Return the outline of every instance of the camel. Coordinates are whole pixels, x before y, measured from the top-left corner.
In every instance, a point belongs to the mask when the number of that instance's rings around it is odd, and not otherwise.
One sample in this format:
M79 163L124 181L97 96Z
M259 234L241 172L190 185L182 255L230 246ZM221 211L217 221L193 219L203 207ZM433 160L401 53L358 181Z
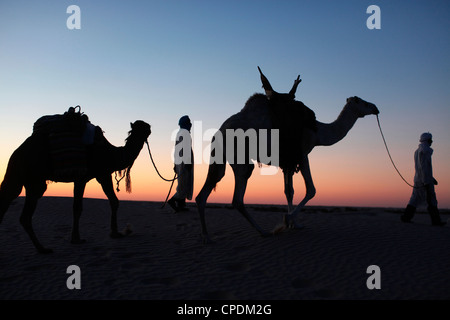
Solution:
M344 138L358 119L368 115L376 115L380 112L374 104L367 102L356 96L348 98L342 111L333 123L324 123L317 121L311 111L299 101L295 101L295 92L298 85L301 81L299 75L289 94L280 94L273 90L269 82L258 67L265 94L255 94L249 98L242 110L228 118L219 129L218 136L226 140L226 129L269 129L274 128L273 119L273 113L282 112L289 112L294 109L303 111L299 113L311 119L293 119L297 123L292 126L293 121L288 119L287 123L292 127L284 129L284 137L291 144L284 151L280 149L280 163L279 167L283 169L284 181L284 191L287 201L288 213L284 215L283 226L279 231L286 229L298 229L302 228L295 219L307 202L315 196L316 192L309 166L308 154L317 146L331 146ZM232 204L250 223L262 236L270 236L276 231L268 232L264 230L255 222L246 209L243 200L248 180L254 168L254 164L251 160L243 164L231 163L230 159L224 159L223 163L210 162L206 180L201 190L195 199L197 204L201 222L203 242L212 242L208 234L205 218L205 210L207 199L212 191L225 174L226 161L230 162L235 177L235 186ZM293 185L293 174L299 171L302 173L306 188L306 194L299 204L294 208L293 203L294 190ZM294 135L295 139L289 138L289 135ZM221 144L226 147L226 141ZM251 159L259 162L261 159ZM281 167L284 162L285 168ZM284 142L280 140L280 145Z
M71 243L77 244L86 242L80 238L79 223L82 211L82 201L86 183L94 178L101 184L103 190L109 201L112 213L111 218L111 230L110 237L119 239L125 235L118 231L117 220L117 213L119 205L119 201L114 191L111 174L118 171L126 170L127 191L131 192L129 172L143 145L147 140L151 132L150 125L140 120L131 123L131 130L123 147L115 147L106 140L100 127L95 127L94 142L86 147L87 169L85 174L75 175L71 178L58 178L53 173L50 158L49 137L47 133L35 132L22 143L11 155L3 181L0 187L0 224L12 201L18 197L23 187L25 187L26 193L25 203L20 218L20 222L39 253L51 253L52 250L44 247L37 238L32 225L32 217L38 201L43 195L47 188L47 181L64 182L74 182L73 221Z

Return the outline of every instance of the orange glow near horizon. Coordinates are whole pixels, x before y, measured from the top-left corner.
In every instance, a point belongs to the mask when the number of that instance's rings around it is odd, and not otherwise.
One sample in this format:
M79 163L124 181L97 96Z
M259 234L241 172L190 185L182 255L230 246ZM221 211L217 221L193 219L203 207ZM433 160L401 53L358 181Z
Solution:
M358 142L356 134L332 147L319 147L314 149L309 156L311 171L317 194L307 205L389 207L405 207L410 197L411 189L397 175L388 160L383 145L376 140L370 146ZM132 186L132 194L125 191L125 181L121 182L119 187L121 191L116 193L120 200L149 201L164 202L171 184L160 179L152 165L145 144L131 170ZM248 183L244 201L248 204L277 204L286 205L286 199L284 194L283 175L280 169L275 175L261 175L261 169L256 166ZM160 136L153 133L149 140L155 162L161 174L166 178L173 178L173 142L168 138L157 140ZM438 151L433 157L433 167L436 178L439 182L436 191L440 208L450 208L450 178L450 169L446 164L444 155ZM234 190L234 177L231 167L227 164L225 176L219 183L208 199L208 203L231 203ZM411 182L414 175L412 157L413 145L408 152L402 152L403 157L396 156L397 164L407 179ZM73 197L73 183L56 183L50 182L44 196L56 196ZM208 167L204 160L202 164L195 164L194 198L201 189L207 175ZM300 203L305 194L304 178L299 173L294 175L294 206ZM87 184L84 197L106 199L100 186L94 178ZM11 145L4 142L2 145L4 152L0 166L0 174L3 179L9 157L15 149ZM115 189L116 184L112 173L112 179ZM176 182L171 194L175 194ZM202 156L195 154L196 160ZM25 195L24 189L20 195Z
M373 173L369 171L356 172L352 164L343 165L338 158L331 159L329 157L315 164L311 163L313 177L317 192L315 197L306 205L329 206L357 206L380 207L405 207L409 198L411 189L397 178L390 184L385 184L385 181L392 180L392 171L387 167L388 171L381 172L374 177ZM120 200L149 201L164 201L170 188L170 183L160 179L155 171L144 149L131 170L132 184L132 193L127 193L125 189L125 181L120 182L120 192L115 192ZM256 167L248 183L244 201L248 204L279 204L283 205L287 203L284 193L283 176L280 169L276 175L260 175L260 168ZM225 177L218 184L216 190L212 192L207 203L231 203L234 189L234 178L231 167L227 165ZM73 197L73 184L49 182L47 191L43 196L52 196ZM206 178L208 168L207 164L195 165L194 198L198 194ZM89 198L95 198L106 199L101 187L94 178L87 184L84 197ZM301 201L305 193L303 177L299 173L294 175L294 207ZM172 164L165 164L158 168L162 175L166 178L173 178ZM437 189L438 201L439 195L444 193L442 189ZM175 194L176 181L170 194ZM113 187L116 188L116 183L112 174ZM21 195L25 195L24 189ZM353 171L353 175L348 174ZM447 190L449 186L444 186ZM316 159L313 155L312 159Z

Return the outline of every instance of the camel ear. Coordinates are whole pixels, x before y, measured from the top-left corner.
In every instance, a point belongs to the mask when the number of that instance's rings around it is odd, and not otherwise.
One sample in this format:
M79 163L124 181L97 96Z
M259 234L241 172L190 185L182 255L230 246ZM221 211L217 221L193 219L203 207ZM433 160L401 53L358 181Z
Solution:
M134 123L130 122L130 125L133 130Z
M259 73L260 71L262 85L265 90L266 95L269 100L271 99L274 94L274 91L271 86L268 80L264 75L259 67L258 65L258 67Z
M297 78L294 82L294 84L292 88L289 93L289 96L293 99L295 99L295 95L297 88L299 84L302 80L301 81L300 76L299 74Z

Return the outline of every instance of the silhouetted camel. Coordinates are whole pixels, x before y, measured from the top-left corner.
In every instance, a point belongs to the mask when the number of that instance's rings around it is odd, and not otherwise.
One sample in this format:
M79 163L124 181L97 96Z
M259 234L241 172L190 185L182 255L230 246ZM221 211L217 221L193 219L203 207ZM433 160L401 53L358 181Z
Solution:
M117 221L117 213L119 202L114 191L111 174L116 171L127 170L127 190L129 186L129 171L151 132L150 125L140 120L130 124L132 125L124 147L116 147L109 143L98 126L95 130L94 143L87 147L87 174L76 176L69 180L65 179L62 182L74 182L73 223L71 243L82 243L79 232L79 222L82 210L82 201L86 183L93 178L97 179L110 203L112 212L111 219L111 238L118 238L124 236L118 232ZM43 195L47 188L47 180L60 182L53 174L50 156L48 133L33 133L11 156L4 179L0 187L0 224L9 206L14 199L18 197L23 187L25 187L26 195L24 207L20 219L21 224L30 237L39 253L49 253L53 250L43 247L35 235L32 225L32 217L38 201Z
M358 119L371 114L378 114L379 112L376 106L357 97L348 98L347 102L339 116L334 122L327 124L315 120L315 116L299 101L294 100L296 89L301 80L297 78L292 89L289 94L280 94L273 90L265 76L260 71L263 85L266 95L256 94L249 98L243 109L226 120L219 129L219 136L226 140L226 129L269 129L274 128L274 120L277 116L283 118L282 114L274 117L274 113L289 113L293 110L301 110L296 113L309 119L290 119L291 115L285 115L286 119L280 121L289 127L280 129L280 137L284 137L292 145L282 148L283 142L280 138L280 166L283 170L284 178L284 190L288 205L288 213L284 218L284 225L289 228L299 228L294 219L309 200L313 198L316 192L310 171L308 155L315 146L330 146L343 139ZM233 170L235 179L235 187L232 204L264 237L272 234L259 227L246 210L243 200L248 180L254 168L254 164L250 162L246 164L230 164ZM200 216L202 228L202 234L206 243L210 241L208 234L205 219L205 210L207 198L225 173L226 162L210 164L206 180L196 199ZM295 209L292 202L294 193L293 184L293 173L300 171L304 179L306 187L306 195ZM223 142L224 156L227 143ZM295 139L288 139L293 135ZM261 159L251 159L259 161Z

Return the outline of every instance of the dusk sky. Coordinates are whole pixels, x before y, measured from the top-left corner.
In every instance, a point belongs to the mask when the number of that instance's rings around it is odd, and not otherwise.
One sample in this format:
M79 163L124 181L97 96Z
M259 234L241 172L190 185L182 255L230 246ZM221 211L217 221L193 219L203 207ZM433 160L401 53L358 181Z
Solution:
M383 1L377 0L331 1L193 1L111 1L101 0L41 1L0 0L0 176L2 181L10 155L32 132L33 123L41 116L64 113L71 106L80 105L92 123L101 127L107 139L116 146L123 145L132 121L143 120L153 126L149 143L159 171L167 178L173 177L173 135L178 128L178 119L185 114L189 115L199 136L223 123L229 116L240 111L249 97L256 92L263 92L257 68L259 65L277 92L288 92L299 73L302 80L295 97L316 112L317 120L330 123L336 119L349 97L358 96L377 105L381 124L393 158L405 179L412 183L414 174L413 154L419 143L419 134L430 131L433 135L433 170L439 184L436 189L439 208L450 208L450 18L450 1ZM333 146L315 148L309 156L312 175L318 194L308 205L406 207L412 190L397 174L388 157L374 115L359 119L345 138ZM118 197L122 200L164 201L171 184L160 179L151 164L145 145L131 171L134 192L127 194L123 182ZM248 183L245 203L285 204L281 169L276 175L263 175L257 167ZM231 203L234 185L232 170L228 165L226 175L208 201ZM206 179L208 156L195 166L194 198ZM44 196L72 196L73 184L50 183ZM66 12L69 5L77 5L81 10L80 29L69 29L66 23L71 14ZM365 23L371 15L365 12L371 4L380 7L380 29L369 29ZM295 204L303 199L305 188L301 173L294 176ZM84 197L105 198L98 183L94 180L88 184ZM194 140L197 160L208 154L209 139Z

